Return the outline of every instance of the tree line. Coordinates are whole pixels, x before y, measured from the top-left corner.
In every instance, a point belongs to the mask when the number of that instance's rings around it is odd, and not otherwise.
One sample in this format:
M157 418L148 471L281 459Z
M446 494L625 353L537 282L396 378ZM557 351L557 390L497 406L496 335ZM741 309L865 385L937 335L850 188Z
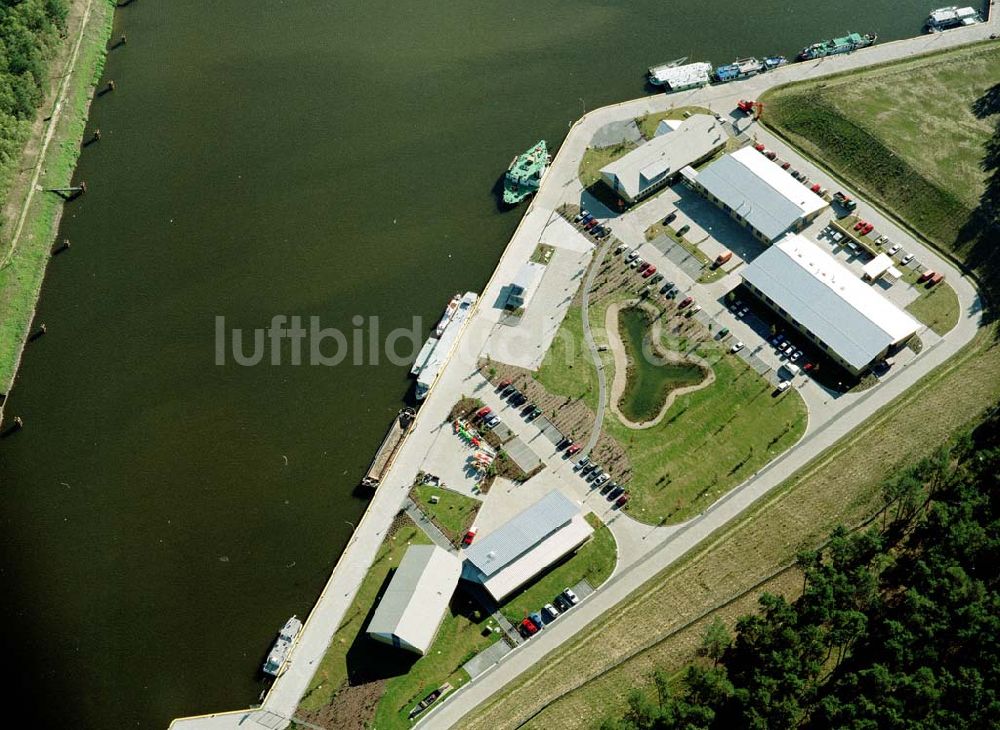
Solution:
M49 62L65 31L68 9L67 0L0 0L0 195L5 194L13 171L20 157L23 145L43 96L43 90L49 77Z
M759 613L739 617L733 638L719 620L703 634L702 660L687 666L680 682L660 671L654 673L655 697L637 690L630 694L626 714L604 721L602 730L753 728L963 728L1000 726L1000 523L998 511L1000 473L1000 407L973 430L883 484L884 508L879 518L862 531L835 530L824 549L797 556L804 578L804 592L793 603L778 595L762 595Z

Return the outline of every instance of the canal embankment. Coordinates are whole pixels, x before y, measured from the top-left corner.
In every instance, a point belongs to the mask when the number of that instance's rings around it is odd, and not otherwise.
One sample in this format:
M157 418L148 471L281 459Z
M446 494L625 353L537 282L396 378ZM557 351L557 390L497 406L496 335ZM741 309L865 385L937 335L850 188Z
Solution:
M75 193L48 192L54 189L66 191L73 187L73 174L84 143L83 138L91 104L102 74L113 23L115 4L109 0L71 0L65 38L50 67L51 84L23 149L18 170L3 204L7 216L0 245L0 421L4 415L4 403L13 385L24 348L34 335L43 331L42 324L32 325L47 266L55 251L64 254L69 250L66 244L53 245L64 209Z

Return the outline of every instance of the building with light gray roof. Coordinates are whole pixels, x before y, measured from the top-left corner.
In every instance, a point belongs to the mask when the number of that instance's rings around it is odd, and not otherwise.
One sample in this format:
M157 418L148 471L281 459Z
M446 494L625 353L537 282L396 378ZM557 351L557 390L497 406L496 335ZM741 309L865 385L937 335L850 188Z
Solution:
M548 567L575 550L590 538L594 530L583 516L578 506L558 491L553 490L465 551L465 561L462 571L462 578L482 585L498 602L529 581Z
M722 124L711 115L703 114L694 114L679 122L669 133L662 133L601 169L601 175L607 185L626 201L631 203L644 198L675 180L684 167L702 163L724 146L729 137Z
M737 151L726 155L699 171L686 170L684 176L696 190L720 207L761 241L770 244L787 233L800 231L829 205L826 201L765 156L752 147L745 147Z
M462 565L458 557L435 545L412 545L407 550L380 600L367 628L367 633L376 640L423 655L432 643L461 575Z
M812 242L800 235L790 234L766 250L740 272L743 282L755 296L814 343L836 362L855 375L860 374L888 354L891 348L900 346L916 333L919 324L906 313Z

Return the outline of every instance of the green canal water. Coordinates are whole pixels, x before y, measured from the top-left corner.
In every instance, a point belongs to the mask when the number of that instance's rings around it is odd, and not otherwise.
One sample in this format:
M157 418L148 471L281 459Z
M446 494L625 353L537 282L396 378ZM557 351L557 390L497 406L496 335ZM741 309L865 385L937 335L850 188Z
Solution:
M307 614L367 502L352 490L410 386L406 367L384 363L374 366L215 365L215 317L225 316L230 327L265 327L274 314L312 316L349 332L353 315L378 316L383 333L422 317L425 332L452 292L483 287L520 215L498 211L491 190L511 157L542 137L557 148L571 121L587 109L643 94L644 68L682 55L722 63L746 54L783 53L848 30L877 30L885 40L918 33L928 5L892 2L800 3L772 0L754 3L545 1L404 3L235 0L144 2L118 9L115 32L128 31L128 45L111 52L105 74L118 89L96 100L88 129L101 128L104 139L83 151L76 179L88 181L88 194L68 206L60 234L74 246L50 265L38 313L49 333L28 349L6 413L24 417L25 430L0 442L0 585L6 609L2 632L7 692L33 728L161 728L178 715L248 706L263 688L256 671L279 627L291 613Z
M619 333L627 352L631 367L626 385L619 404L622 413L634 422L643 422L654 418L660 411L670 391L701 382L705 377L705 371L697 365L690 363L661 362L644 343L648 340L651 322L647 313L636 307L629 307L619 311ZM645 352L649 352L654 357L646 357Z

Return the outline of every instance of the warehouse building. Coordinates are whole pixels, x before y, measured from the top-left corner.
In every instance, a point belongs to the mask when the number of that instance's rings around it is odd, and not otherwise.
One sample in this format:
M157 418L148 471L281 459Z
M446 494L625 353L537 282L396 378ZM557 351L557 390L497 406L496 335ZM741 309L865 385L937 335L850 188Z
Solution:
M554 490L502 525L475 545L466 550L462 578L482 585L496 601L500 601L565 556L573 552L589 539L594 531L580 511L579 507L558 491Z
M368 625L367 632L373 639L423 655L431 645L456 587L462 570L460 558L435 545L414 545L409 547L395 572Z
M790 234L761 254L740 273L744 284L760 300L852 374L859 375L889 354L890 350L905 343L918 329L917 322L813 243L800 235Z
M605 183L627 202L632 203L645 198L677 179L681 169L703 162L724 146L729 137L722 124L711 115L693 114L680 122L667 133L661 133L600 170Z
M800 231L826 208L828 203L773 162L752 147L744 147L736 152L726 155L699 171L685 170L683 174L693 188L717 205L764 243L771 244L787 233Z

